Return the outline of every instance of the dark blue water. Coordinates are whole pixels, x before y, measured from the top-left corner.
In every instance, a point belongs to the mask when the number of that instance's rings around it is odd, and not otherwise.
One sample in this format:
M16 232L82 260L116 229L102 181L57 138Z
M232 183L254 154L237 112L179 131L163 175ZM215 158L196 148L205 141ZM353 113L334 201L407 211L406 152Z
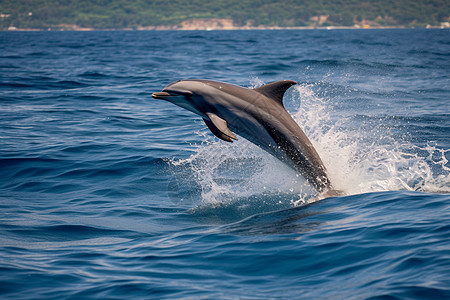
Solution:
M137 32L1 32L0 39L0 298L4 299L157 299L161 298L218 299L441 299L450 298L450 30L352 30L312 31ZM286 78L300 83L289 90L284 104L312 141L328 169L334 186L346 192L345 196L320 200L302 177L243 138L232 144L215 139L198 116L166 102L151 99L151 93L178 79L205 78L251 87Z

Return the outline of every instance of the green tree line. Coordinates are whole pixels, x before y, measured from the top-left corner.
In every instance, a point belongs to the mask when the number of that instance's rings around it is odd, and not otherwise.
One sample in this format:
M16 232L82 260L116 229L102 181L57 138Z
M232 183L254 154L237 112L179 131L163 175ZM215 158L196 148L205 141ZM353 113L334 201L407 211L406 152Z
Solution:
M322 26L351 26L358 22L369 21L376 25L389 26L413 26L438 25L442 22L449 22L450 10L449 0L211 0L119 0L115 1L109 0L0 0L0 29L6 29L10 27L43 29L50 28L57 28L62 24L72 24L82 27L105 29L135 28L143 26L175 25L189 19L202 18L221 18L232 19L236 25L250 24L254 25L279 26L305 26L318 25L315 16L328 15L326 21L321 23Z

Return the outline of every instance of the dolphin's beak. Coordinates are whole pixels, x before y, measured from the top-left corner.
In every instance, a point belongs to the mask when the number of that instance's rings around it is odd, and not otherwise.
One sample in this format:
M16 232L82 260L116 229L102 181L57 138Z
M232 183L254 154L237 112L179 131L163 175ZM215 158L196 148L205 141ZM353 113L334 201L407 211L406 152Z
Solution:
M152 94L152 97L156 99L163 99L173 96L177 96L179 95L172 94L165 92L157 92Z
M181 96L187 98L192 97L192 92L188 91L180 90L174 91L170 91L164 90L161 92L157 92L152 94L152 97L156 99L159 99L168 100L168 98L175 97L179 97Z

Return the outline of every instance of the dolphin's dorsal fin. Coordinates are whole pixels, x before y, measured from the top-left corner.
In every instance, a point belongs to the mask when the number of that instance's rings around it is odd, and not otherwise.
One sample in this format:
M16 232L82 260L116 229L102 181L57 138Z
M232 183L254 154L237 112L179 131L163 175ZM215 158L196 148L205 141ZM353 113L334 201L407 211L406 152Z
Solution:
M267 97L274 100L282 105L283 105L283 96L287 90L288 89L292 86L296 84L297 84L297 82L289 80L284 80L282 81L278 81L268 84L262 86L258 88L253 89L261 94L262 94Z
M229 142L233 142L232 138L233 139L237 140L237 139L233 132L228 128L227 123L226 121L215 114L209 112L205 114L208 116L209 120L205 118L204 119L205 122L208 127L214 135L223 140Z

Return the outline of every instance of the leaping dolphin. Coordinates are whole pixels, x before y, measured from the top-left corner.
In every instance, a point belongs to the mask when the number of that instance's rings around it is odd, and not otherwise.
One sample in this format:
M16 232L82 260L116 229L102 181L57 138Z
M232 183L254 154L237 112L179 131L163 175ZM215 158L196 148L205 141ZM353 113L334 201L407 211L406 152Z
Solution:
M254 89L249 89L230 84L207 80L180 80L170 84L160 92L153 93L152 98L166 100L201 116L213 134L224 141L231 142L237 138L234 132L260 147L298 172L319 192L327 192L328 196L340 194L333 189L324 164L308 138L299 126L286 110L283 104L283 96L288 89L298 83L288 80L274 82Z

